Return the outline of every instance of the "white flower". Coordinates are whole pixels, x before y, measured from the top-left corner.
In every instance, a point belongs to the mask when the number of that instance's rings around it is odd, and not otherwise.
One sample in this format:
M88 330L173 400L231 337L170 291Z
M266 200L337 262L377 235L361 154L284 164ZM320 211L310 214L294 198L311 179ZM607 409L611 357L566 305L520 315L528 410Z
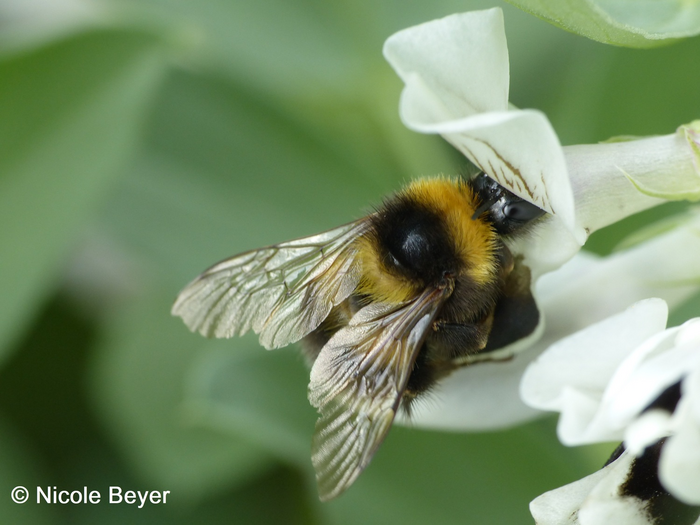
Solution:
M675 304L691 294L692 286L669 289L655 284L676 280L678 273L668 277L664 268L675 267L680 273L691 274L696 270L681 255L685 249L695 249L700 256L700 238L680 239L670 236L654 240L650 245L602 260L581 254L563 267L577 253L589 233L662 201L657 190L668 188L670 196L688 195L698 182L697 137L689 126L672 135L633 141L583 146L562 146L545 115L538 111L517 109L508 104L509 66L502 12L499 8L450 16L404 30L386 40L384 55L406 84L400 103L400 117L409 128L424 133L440 134L500 184L552 214L529 235L509 242L512 251L522 256L532 272L534 293L544 322L536 333L508 349L516 356L508 362L484 363L460 369L441 383L430 398L417 406L410 420L420 426L459 429L483 429L507 426L533 417L539 412L524 405L518 395L520 377L528 363L553 342L619 310L661 288L657 294ZM670 244L657 253L654 242ZM664 185L673 174L672 188ZM653 187L653 196L641 192Z
M537 110L513 108L508 102L509 84L509 65L502 10L494 9L454 15L400 31L386 40L384 54L406 85L401 97L400 114L406 126L418 132L440 134L474 163L503 186L552 214L546 226L540 227L537 236L517 246L517 252L524 255L535 276L556 268L574 255L590 233L632 214L662 202L657 196L700 196L700 180L697 156L698 132L689 127L683 128L676 134L639 140L595 145L562 147L546 116Z
M666 442L663 450L659 467L659 477L662 484L680 500L695 505L700 505L700 368L696 366L681 382L681 397L675 411L668 422L668 427L671 435ZM692 338L692 344L696 352L700 353L700 321L696 321L692 327L692 333L678 334L682 345L691 342L681 340L688 336ZM634 438L634 429L629 429L629 439Z
M537 110L515 110L508 105L509 65L502 10L494 9L454 15L400 31L385 42L384 55L406 84L400 100L400 115L406 126L418 132L440 134L479 167L503 186L554 215L556 243L563 248L555 264L570 258L585 240L585 231L576 225L573 195L562 148L556 135L545 115Z
M659 444L650 448L641 460L630 453L625 451L600 470L589 476L565 486L543 494L531 502L530 509L537 525L650 525L661 522L677 525L698 523L700 510L679 501L658 485L654 470L658 462L658 454L663 444Z
M630 421L630 414L623 422L620 418L610 417L610 405L618 401L617 397L628 384L630 366L637 365L649 356L666 335L667 305L660 299L649 299L637 303L625 311L586 328L556 343L529 365L522 378L521 391L523 401L536 408L561 412L558 428L559 437L564 444L571 445L624 439L624 429ZM669 384L663 380L653 385L648 392L633 392L629 399L638 403L637 413L652 402Z
M631 455L641 457L646 449L664 438L668 438L661 449L658 475L662 485L677 498L687 504L700 505L700 319L693 319L678 327L666 329L666 304L658 299L649 299L636 304L624 312L591 326L555 344L530 365L523 376L522 387L523 400L538 408L561 411L558 432L563 443L571 445L624 439L625 446Z
M665 234L603 260L578 252L590 233L668 199L700 199L700 124L695 122L670 135L592 145L562 147L546 117L538 110L513 108L508 102L509 81L507 48L500 8L447 17L399 32L386 42L384 54L406 85L401 97L400 116L407 127L422 133L440 134L476 165L504 187L548 212L548 219L538 224L533 234L508 243L512 251L522 256L533 275L533 291L544 321L536 332L511 348L514 357L506 362L483 363L460 369L438 386L431 399L415 408L411 422L423 426L458 429L496 428L532 418L536 409L562 411L558 433L566 443L624 439L630 449L595 475L538 498L531 507L538 523L652 523L659 513L674 521L676 514L664 512L667 504L687 510L685 503L700 503L700 347L696 322L666 331L667 304L660 299L648 300L607 319L632 303L655 294L675 306L691 295L700 283L700 222L696 217ZM650 464L653 480L658 476L673 496L660 489L653 494L635 492L633 483ZM531 407L528 411L518 398L520 377L530 361L551 345L550 349L527 369L520 391ZM677 392L682 392L678 406L658 407ZM690 510L691 522L698 517Z

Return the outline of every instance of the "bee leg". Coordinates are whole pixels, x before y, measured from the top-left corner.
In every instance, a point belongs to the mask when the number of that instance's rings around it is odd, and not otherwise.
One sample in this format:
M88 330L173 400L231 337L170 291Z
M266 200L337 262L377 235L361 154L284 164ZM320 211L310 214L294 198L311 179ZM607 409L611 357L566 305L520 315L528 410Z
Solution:
M431 389L438 381L451 373L455 369L460 367L459 358L477 354L486 344L492 320L490 315L474 323L457 323L440 320L433 323L432 329L416 359L403 396L402 405L406 414L410 416L410 408L412 401Z
M496 307L491 335L486 346L482 351L487 352L493 351L509 345L532 334L538 326L540 318L539 311L532 295L527 296L505 297L500 300Z
M492 327L488 342L481 352L489 352L502 348L528 336L534 332L540 322L540 316L538 308L530 289L530 270L516 261L515 269L507 277L502 296L498 300L494 311Z
M430 353L437 358L443 358L451 361L454 358L477 353L486 347L492 323L492 317L488 316L476 323L457 323L440 320L433 323L433 332L429 342Z

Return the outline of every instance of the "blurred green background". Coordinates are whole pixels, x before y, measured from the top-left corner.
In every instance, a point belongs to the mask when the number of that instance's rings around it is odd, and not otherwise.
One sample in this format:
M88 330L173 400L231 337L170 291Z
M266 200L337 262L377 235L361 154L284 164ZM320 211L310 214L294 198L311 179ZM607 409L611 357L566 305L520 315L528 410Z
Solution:
M156 0L92 4L71 0L0 0L0 516L5 524L164 523L374 524L531 523L527 503L540 493L588 474L601 465L610 447L567 449L558 444L551 418L499 433L453 434L394 428L369 469L343 497L326 505L318 503L309 457L315 414L306 399L308 372L294 349L265 353L252 336L230 341L209 341L191 333L168 312L179 289L214 261L244 250L315 233L362 216L386 194L414 176L460 172L465 161L438 138L417 135L401 127L397 110L401 83L380 55L383 41L398 29L457 12L499 5L504 9L511 61L511 101L518 106L545 110L564 144L597 142L614 135L671 133L679 125L700 116L698 38L652 50L615 49L562 31L499 1L439 0L424 2L389 0ZM99 490L105 500L110 484L133 490L171 490L167 505L36 505L35 486ZM596 234L588 248L606 254L628 232L679 207L669 204ZM24 505L13 504L8 493L17 485L29 487L33 498Z

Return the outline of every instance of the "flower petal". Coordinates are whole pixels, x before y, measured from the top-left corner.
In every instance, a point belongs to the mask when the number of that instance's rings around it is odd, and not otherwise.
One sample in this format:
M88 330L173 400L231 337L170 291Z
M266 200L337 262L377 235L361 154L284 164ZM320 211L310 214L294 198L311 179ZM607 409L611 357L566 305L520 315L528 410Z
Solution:
M695 318L688 321L682 325L680 330L677 335L675 342L677 346L689 346L700 347L700 318Z
M669 413L663 410L651 410L644 413L638 418L631 422L627 428L625 434L625 446L630 453L636 456L641 455L646 447L669 435L671 427L671 418Z
M687 158L684 166L670 170L662 176L657 175L653 177L635 176L621 169L625 175L639 191L649 196L669 200L685 200L696 201L700 200L700 121L695 121L689 124L679 127L675 136L668 136L674 138L682 150L675 156L680 158L684 152ZM667 160L669 165L675 160L670 156Z
M405 126L422 133L440 134L486 173L512 192L557 216L573 234L580 246L585 240L585 231L576 227L573 198L561 145L547 118L540 112L533 110L510 110L508 103L509 66L502 11L497 9L454 15L401 31L388 39L384 49L385 56L406 84L400 103L400 114Z
M680 500L688 504L700 505L700 438L700 418L698 412L700 408L700 370L697 369L683 381L683 396L672 419L676 425L675 434L667 439L659 464L659 477L665 488Z
M521 110L484 113L456 120L447 120L426 124L410 120L404 105L402 104L402 117L406 126L419 132L440 134L471 161L505 188L559 218L576 239L579 245L585 241L586 235L582 228L576 227L574 200L563 152L555 132L544 114L535 110Z
M594 488L608 473L607 469L602 469L582 479L545 493L533 500L530 504L530 512L538 525L579 525L578 511L589 494Z
M479 430L504 428L535 418L540 412L524 404L518 394L518 387L523 371L532 357L530 353L539 351L538 347L532 347L508 361L479 363L458 370L443 380L424 399L420 399L414 404L409 420L401 414L397 419L403 424L408 423L413 426L431 428L457 430Z
M696 348L682 347L673 348L673 341L679 329L678 327L669 329L652 337L633 352L620 366L611 380L604 397L602 409L609 412L608 418L626 426L669 387L679 381L700 363L700 353Z
M406 87L402 95L401 106L405 121L424 125L464 118L479 112L494 111L505 111L508 107L509 65L502 10L498 8L457 14L409 28L392 35L385 43L383 54L405 83Z
M530 234L511 239L506 241L512 253L524 256L523 262L531 271L532 282L536 282L542 276L559 269L579 253L581 249L581 243L564 224L561 220L553 216L547 216L542 218ZM580 231L579 237L583 236L584 232Z
M578 391L600 399L608 382L623 359L636 347L650 336L663 330L666 324L667 308L665 302L659 299L649 299L638 303L621 313L597 323L558 342L529 366L524 375L521 385L521 395L528 404L541 409L550 410L560 410L562 406L562 395L566 387L573 387Z
M531 512L538 525L605 525L614 524L637 525L663 523L685 524L698 523L699 508L682 503L658 484L657 469L659 456L665 444L661 441L646 449L642 457L637 457L624 450L617 458L597 472L581 480L544 494L531 502L530 506Z
M698 199L700 195L700 169L698 132L691 125L682 127L674 134L628 141L588 145L564 146L564 152L576 203L576 215L580 224L591 232L618 221L632 214L657 205L663 202L659 197L671 199Z
M591 491L579 510L578 517L581 525L600 525L619 524L632 525L653 524L656 520L646 512L647 502L636 498L622 495L622 488L631 476L635 457L624 451L621 456L612 463L602 469L606 474Z
M563 151L555 132L544 114L535 110L518 110L503 112L491 112L456 121L444 122L416 129L425 133L439 133L474 163L505 188L559 218L574 235L579 243L583 244L586 236L582 229L576 227L574 198L568 176Z
M647 524L652 522L643 510L645 502L632 498L620 496L620 487L628 478L634 456L624 452L619 458L595 473L580 480L541 495L530 503L530 510L538 525L570 525Z

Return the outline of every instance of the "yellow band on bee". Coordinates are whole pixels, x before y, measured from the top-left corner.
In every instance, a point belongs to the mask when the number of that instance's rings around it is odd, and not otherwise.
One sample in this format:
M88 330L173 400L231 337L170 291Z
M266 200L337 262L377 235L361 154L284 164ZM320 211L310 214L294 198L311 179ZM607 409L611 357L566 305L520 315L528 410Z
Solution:
M410 200L436 214L443 224L461 264L460 271L476 284L482 285L494 282L497 272L497 264L495 255L497 236L491 226L483 220L472 218L477 208L476 197L470 187L463 181L444 177L415 180L399 193L397 197ZM362 278L357 292L368 296L377 301L399 303L412 299L419 291L420 283L389 270L382 258L383 251L376 246L377 240L370 234L358 239L358 256L362 269Z

